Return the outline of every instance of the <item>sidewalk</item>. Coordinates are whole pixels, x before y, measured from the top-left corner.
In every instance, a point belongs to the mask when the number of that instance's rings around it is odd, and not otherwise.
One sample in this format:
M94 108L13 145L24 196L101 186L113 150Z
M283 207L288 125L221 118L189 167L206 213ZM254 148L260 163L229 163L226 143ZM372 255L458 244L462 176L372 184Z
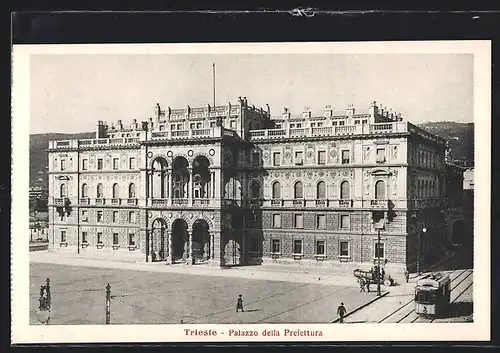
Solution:
M190 275L200 275L222 277L241 278L301 283L319 284L324 285L358 287L357 279L350 273L340 273L324 269L306 268L302 269L276 265L270 265L226 268L212 267L201 265L191 265L182 264L170 265L163 262L148 263L144 262L124 262L113 260L81 258L71 257L49 252L30 252L30 263L42 263L99 268L122 269L137 271L144 271L181 274Z

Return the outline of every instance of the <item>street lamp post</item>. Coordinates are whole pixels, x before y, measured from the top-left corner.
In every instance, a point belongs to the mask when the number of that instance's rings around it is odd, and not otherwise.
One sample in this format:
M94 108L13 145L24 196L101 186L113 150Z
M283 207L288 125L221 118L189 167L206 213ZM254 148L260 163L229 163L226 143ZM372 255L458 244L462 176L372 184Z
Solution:
M421 233L419 230L418 235L418 239L417 258L417 275L420 275L420 265L421 259L420 261L421 255ZM425 234L427 230L424 226L421 231Z
M381 295L380 274L381 274L380 267L380 248L381 242L380 233L380 229L378 229L378 240L377 245L378 243L377 256L378 260L377 275L377 295L379 296Z

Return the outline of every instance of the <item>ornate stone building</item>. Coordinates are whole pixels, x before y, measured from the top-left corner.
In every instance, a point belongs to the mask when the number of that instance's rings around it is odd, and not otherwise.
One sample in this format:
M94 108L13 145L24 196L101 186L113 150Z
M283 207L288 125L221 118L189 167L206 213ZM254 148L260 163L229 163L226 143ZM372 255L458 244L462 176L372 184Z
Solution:
M144 122L124 126L120 120L115 126L98 121L96 139L52 141L49 146L49 173L50 245L52 249L88 256L124 257L147 261L165 261L169 263L205 263L223 266L277 262L330 267L339 266L352 267L371 263L379 257L394 270L403 270L415 264L418 245L424 250L438 249L443 237L443 225L440 216L445 190L445 141L403 120L401 116L372 103L368 110L360 111L351 106L338 112L327 105L323 116L313 116L307 107L301 116L292 116L286 107L280 119L272 118L269 109L256 108L240 97L237 105L163 110L157 105L154 117ZM382 227L380 246L377 240L377 226ZM424 238L419 236L424 226L426 230Z

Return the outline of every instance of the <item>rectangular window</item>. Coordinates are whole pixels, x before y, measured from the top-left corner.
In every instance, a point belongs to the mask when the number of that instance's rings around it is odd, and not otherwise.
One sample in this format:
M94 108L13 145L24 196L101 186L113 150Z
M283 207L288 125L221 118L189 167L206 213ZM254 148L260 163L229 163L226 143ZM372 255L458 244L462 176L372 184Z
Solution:
M322 127L323 126L323 122L317 122L317 127Z
M376 242L374 248L374 257L377 258L385 258L385 244Z
M130 157L129 160L129 169L135 169L136 167L136 161L135 157Z
M97 211L97 222L103 222L103 211Z
M257 238L251 238L250 245L250 250L248 251L255 252L259 252L259 239Z
M273 214L273 222L272 224L273 228L281 228L281 214Z
M182 124L177 124L176 129L178 130L182 130Z
M316 255L325 255L325 241L323 240L317 240L316 243Z
M61 236L61 243L65 243L67 242L66 231L67 230L61 230L60 234Z
M67 170L66 169L66 163L64 162L67 162L63 159L60 160L61 171Z
M216 122L212 121L211 123L210 121L210 128L215 128L216 126Z
M230 120L230 128L233 129L236 127L236 121L234 120Z
M363 121L362 119L362 124L367 124L368 122L367 118L366 120L365 118Z
M102 244L103 242L103 236L102 232L98 232L97 235L97 244Z
M135 246L135 234L131 233L130 232L128 239L128 245L131 246Z
M82 162L82 170L88 170L88 159L83 159Z
M350 162L350 151L348 150L342 150L341 154L342 158L342 164L349 164Z
M273 155L273 166L280 166L281 162L280 152L274 152Z
M303 228L303 215L301 214L294 214L294 225L293 223L294 228Z
M312 128L316 127L316 123L312 122L310 124L311 128Z
M340 225L341 229L349 229L350 227L350 216L348 215L341 215L340 221Z
M130 211L129 214L129 223L135 223L136 221L135 217L135 213L134 211Z
M197 123L196 124L196 129L201 129L202 128L202 124L203 123L199 122Z
M318 214L316 217L316 223L317 229L326 229L326 215L322 214Z
M170 127L170 128L172 131L175 130L176 126L175 124L171 124Z
M290 123L290 128L295 128L295 124L294 123Z
M332 126L337 126L337 122L332 122Z
M88 243L88 240L87 233L88 232L84 231L82 233L82 243Z
M256 166L260 165L260 153L258 152L252 152L252 165Z
M298 128L302 128L302 124L301 123L297 123L296 126Z
M298 239L295 239L293 242L293 254L302 254L302 240Z
M159 131L164 131L164 127L166 127L164 125L160 125L159 127Z
M113 170L118 170L119 159L117 158L113 158Z
M339 121L339 126L344 126L345 124L345 122L343 121Z
M98 158L97 161L97 170L102 170L103 168L103 160L102 158Z
M88 211L86 210L82 210L81 215L81 221L84 222L88 222Z
M296 151L295 154L295 165L303 165L303 151Z
M385 152L385 148L377 148L376 155L376 162L379 163L384 163L386 160L385 156L386 156Z
M119 242L119 238L118 240L119 236L118 233L113 233L113 245L118 245Z
M280 253L280 239L272 239L272 250L271 248L272 253Z
M194 123L190 123L190 128L191 130L195 129L196 124Z
M326 163L326 151L318 151L318 164L321 165L325 165Z
M118 222L118 211L113 211L112 216L112 222L114 223Z
M343 257L348 257L350 256L349 249L349 242L347 241L341 241L340 244L340 256Z
M359 125L360 123L360 121L359 120L355 120L354 123L355 125Z

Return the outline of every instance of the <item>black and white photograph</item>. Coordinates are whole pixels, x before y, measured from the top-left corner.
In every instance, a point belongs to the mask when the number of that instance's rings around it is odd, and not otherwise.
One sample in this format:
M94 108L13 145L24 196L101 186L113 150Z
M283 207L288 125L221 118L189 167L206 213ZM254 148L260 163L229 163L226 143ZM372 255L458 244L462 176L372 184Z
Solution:
M180 341L254 341L417 340L424 338L479 340L489 319L489 89L489 43L485 41L444 42L300 43L147 45L51 45L14 48L13 141L13 336L24 342Z

